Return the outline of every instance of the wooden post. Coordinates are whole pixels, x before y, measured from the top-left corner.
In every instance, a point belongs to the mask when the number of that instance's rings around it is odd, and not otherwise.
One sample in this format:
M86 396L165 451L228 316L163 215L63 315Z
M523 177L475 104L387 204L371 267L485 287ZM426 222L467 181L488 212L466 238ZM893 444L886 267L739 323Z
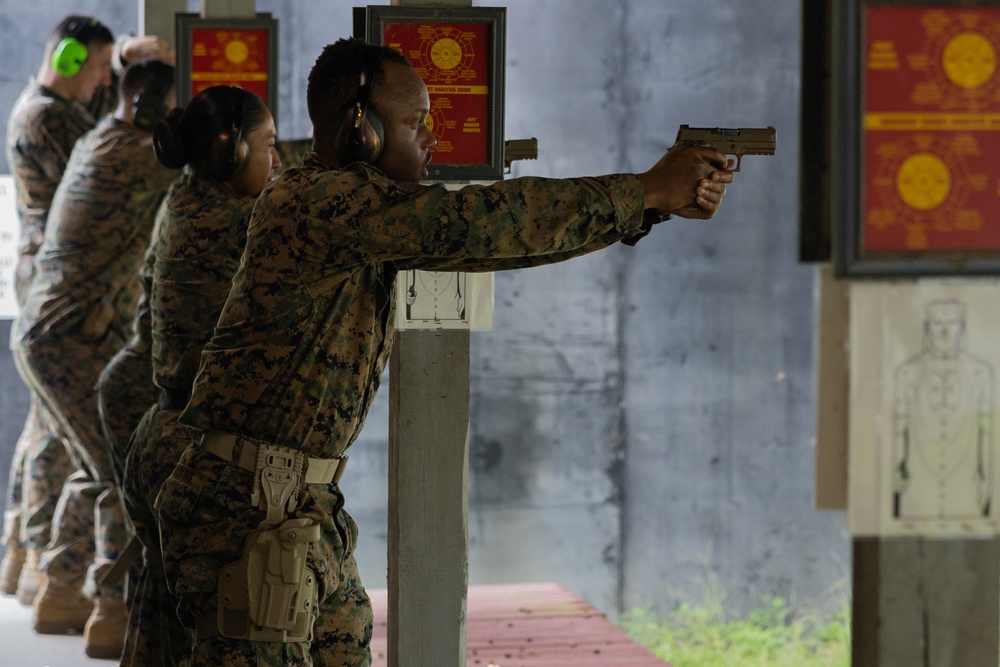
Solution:
M389 493L387 658L389 667L466 667L466 620L468 577L468 530L469 380L470 335L468 330L410 330L397 332L390 363ZM455 7L471 7L471 0L438 0L434 4ZM431 4L421 0L392 0L390 4L415 6Z
M857 667L997 667L1000 635L1000 539L976 540L900 537L896 538L856 538L853 543L854 561L852 635L852 666Z
M819 510L843 510L847 509L848 481L849 345L849 293L847 281L836 279L831 265L819 265L815 271L816 289L815 294L817 327L816 336L816 459L814 483L815 489L814 507Z
M202 18L254 18L256 14L255 0L202 0L202 9L200 14Z
M154 35L168 41L175 48L177 41L175 33L175 13L187 13L187 0L140 0L138 9L139 25L138 35Z
M468 578L469 331L407 330L397 334L390 362L390 410L388 566L388 663L390 667L460 667L466 665L466 606Z

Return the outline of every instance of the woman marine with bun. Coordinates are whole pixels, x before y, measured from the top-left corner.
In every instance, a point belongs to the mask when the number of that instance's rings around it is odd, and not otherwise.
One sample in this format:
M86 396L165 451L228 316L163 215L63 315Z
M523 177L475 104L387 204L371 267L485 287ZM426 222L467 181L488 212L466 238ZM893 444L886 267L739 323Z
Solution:
M131 441L125 464L124 493L126 508L143 548L143 565L131 606L122 666L189 665L193 637L176 619L175 602L165 583L153 503L164 479L168 476L181 452L190 444L190 431L175 420L186 404L204 344L210 339L243 252L247 226L256 197L280 167L273 116L260 98L238 87L218 86L206 89L194 97L186 109L174 109L154 129L154 146L158 160L165 166L185 169L183 176L174 183L159 211L149 258L153 271L150 299L153 380L160 391L159 401L146 412Z

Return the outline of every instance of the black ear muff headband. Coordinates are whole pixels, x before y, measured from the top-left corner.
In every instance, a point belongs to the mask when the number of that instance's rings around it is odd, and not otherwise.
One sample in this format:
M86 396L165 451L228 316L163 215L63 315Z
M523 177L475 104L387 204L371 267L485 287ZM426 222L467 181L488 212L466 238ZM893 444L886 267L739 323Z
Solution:
M342 166L356 162L373 163L381 153L384 141L383 124L377 113L369 104L379 63L378 58L363 60L360 68L358 90L355 100L347 105L341 113L341 123L335 136L335 147L338 158Z
M250 157L250 146L243 136L244 115L247 93L238 87L231 86L232 106L231 127L221 133L213 142L210 153L210 175L218 181L229 181L242 171Z

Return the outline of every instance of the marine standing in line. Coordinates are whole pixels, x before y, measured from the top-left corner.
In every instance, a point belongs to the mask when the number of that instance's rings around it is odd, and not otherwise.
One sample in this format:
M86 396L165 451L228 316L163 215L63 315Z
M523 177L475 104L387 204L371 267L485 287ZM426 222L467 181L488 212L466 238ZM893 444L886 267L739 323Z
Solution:
M125 505L143 547L143 564L131 606L122 667L178 667L190 661L193 636L176 620L176 600L166 588L152 503L160 487L191 438L190 429L176 422L181 410L186 405L202 349L211 336L242 256L247 226L255 198L280 167L274 121L262 100L238 87L215 86L198 93L185 110L173 110L155 130L155 145L160 162L172 168L185 166L185 173L171 188L159 212L151 253L155 258L150 303L153 376L160 395L158 404L149 409L140 422L127 453L124 487Z
M93 18L73 15L62 19L49 37L39 72L18 97L8 119L6 152L14 180L20 225L18 259L15 271L15 294L22 309L34 272L35 257L42 242L52 200L76 140L96 125L96 119L87 107L112 80L111 62L114 38L110 30ZM32 604L39 586L38 560L51 536L51 521L64 480L73 470L65 445L46 426L45 409L31 396L29 411L11 463L11 477L5 510L4 533L5 553L2 571L3 592L17 593L22 603Z
M52 199L76 141L117 105L117 91L111 84L115 73L120 74L128 61L158 58L173 63L173 51L165 41L155 36L113 38L111 31L92 17L73 15L63 18L50 35L39 71L18 98L8 119L6 155L15 180L18 213L22 225L16 279L17 304L22 307L34 270L34 259L42 240ZM36 401L32 397L22 433L15 448L5 509L3 542L6 548L0 572L0 593L17 595L22 603L31 605L41 583L37 569L39 556L51 537L51 519L65 479L73 469L64 443L47 431Z
M159 165L152 149L151 127L136 125L136 119L162 116L173 104L174 67L159 61L144 61L129 67L122 76L118 108L77 142L54 197L44 237L36 259L36 275L12 331L12 347L19 372L54 421L49 425L68 445L76 470L64 485L52 529L52 539L39 560L44 579L35 604L35 630L42 633L84 632L86 653L92 657L117 657L121 651L126 620L121 587L109 588L97 584L126 542L126 528L111 455L101 428L94 385L101 370L124 343L125 328L134 314L139 290L137 272L151 236L155 212L176 172ZM86 579L89 596L82 591Z

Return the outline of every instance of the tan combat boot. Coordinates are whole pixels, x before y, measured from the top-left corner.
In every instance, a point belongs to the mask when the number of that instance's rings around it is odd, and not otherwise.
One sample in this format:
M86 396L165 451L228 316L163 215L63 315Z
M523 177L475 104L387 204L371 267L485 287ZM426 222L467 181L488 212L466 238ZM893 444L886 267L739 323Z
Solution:
M34 604L34 630L41 634L62 634L82 632L93 610L93 601L85 596L80 588L62 586L45 577Z
M30 547L26 549L26 560L21 570L17 588L17 596L19 601L23 604L28 606L32 605L41 587L44 580L44 574L39 569L39 563L41 554L41 550Z
M96 603L84 630L85 652L88 657L98 659L109 659L118 660L122 656L127 623L127 610L123 601L116 596L100 595L96 599Z
M18 588L18 582L26 557L26 550L19 545L10 545L7 549L0 567L0 593L7 595L16 595Z

